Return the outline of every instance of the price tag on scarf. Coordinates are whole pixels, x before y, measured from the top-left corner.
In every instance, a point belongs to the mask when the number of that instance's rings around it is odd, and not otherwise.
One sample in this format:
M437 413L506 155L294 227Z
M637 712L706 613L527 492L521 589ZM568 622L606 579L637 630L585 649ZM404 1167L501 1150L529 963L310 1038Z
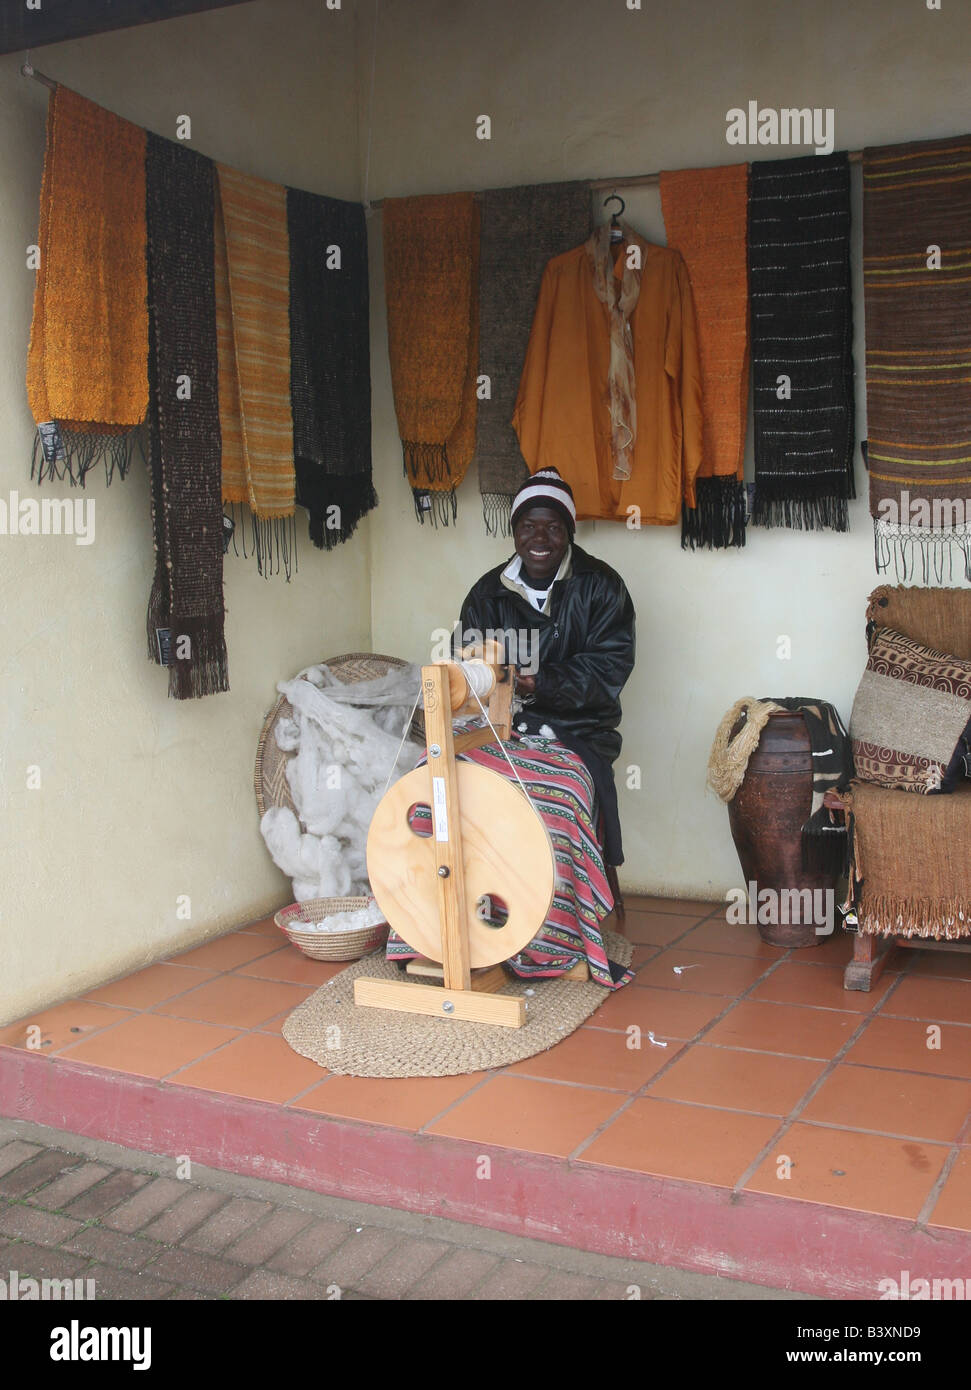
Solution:
M159 664L168 667L171 663L171 628L156 628L155 632L159 657Z

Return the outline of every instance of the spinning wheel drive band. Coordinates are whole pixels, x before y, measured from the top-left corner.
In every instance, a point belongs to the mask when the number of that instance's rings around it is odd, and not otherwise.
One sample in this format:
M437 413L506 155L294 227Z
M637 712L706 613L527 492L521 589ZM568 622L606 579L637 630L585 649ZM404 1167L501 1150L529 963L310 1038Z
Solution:
M552 904L555 882L555 860L552 842L543 821L520 789L501 775L471 762L455 763L460 818L465 907L471 968L478 968L503 962L523 949L540 932ZM367 863L370 886L387 921L409 946L431 961L443 960L435 837L447 838L448 828L441 825L432 788L432 770L426 765L406 774L388 790L375 811L367 840ZM476 914L477 903L485 896L503 900L509 914L502 926L491 926ZM432 806L433 835L420 837L409 825L408 813L415 804Z

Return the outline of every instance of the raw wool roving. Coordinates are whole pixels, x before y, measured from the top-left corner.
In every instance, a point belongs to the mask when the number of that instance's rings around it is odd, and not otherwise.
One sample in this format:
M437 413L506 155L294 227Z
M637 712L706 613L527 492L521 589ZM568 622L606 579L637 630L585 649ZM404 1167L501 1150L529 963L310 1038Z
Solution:
M425 747L400 738L411 719L419 691L420 669L414 665L395 669L376 679L345 685L325 666L311 667L277 688L293 708L293 718L276 725L277 746L295 755L287 763L287 781L297 814L285 807L268 808L261 821L261 831L275 864L292 879L295 901L369 893L366 866L366 839L373 813L389 782L413 768Z
M32 473L39 480L67 477L83 486L88 471L103 459L109 484L116 470L124 478L148 407L148 343L145 176L146 132L59 84L49 99L46 150L40 201L39 250L27 371L28 402L38 428Z

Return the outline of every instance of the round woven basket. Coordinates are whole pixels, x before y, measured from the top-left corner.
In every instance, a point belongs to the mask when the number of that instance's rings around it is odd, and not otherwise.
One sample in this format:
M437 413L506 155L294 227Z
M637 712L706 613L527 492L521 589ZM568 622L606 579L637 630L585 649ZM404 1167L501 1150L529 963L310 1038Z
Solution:
M301 931L300 922L317 922L341 912L351 912L366 907L372 899L364 896L315 899L293 904L277 912L274 917L275 923L305 955L315 960L335 962L348 962L357 960L369 952L386 944L389 928L386 922L342 932L321 933Z
M278 747L273 731L277 721L292 718L292 707L286 697L280 695L266 717L259 736L254 772L254 786L260 819L269 807L285 807L296 812L286 775L287 764L293 752L285 752ZM366 653L351 653L325 660L317 664L325 665L345 684L372 679L386 674L389 670L406 666L407 662L396 657ZM423 713L419 707L412 721L411 734L424 743Z

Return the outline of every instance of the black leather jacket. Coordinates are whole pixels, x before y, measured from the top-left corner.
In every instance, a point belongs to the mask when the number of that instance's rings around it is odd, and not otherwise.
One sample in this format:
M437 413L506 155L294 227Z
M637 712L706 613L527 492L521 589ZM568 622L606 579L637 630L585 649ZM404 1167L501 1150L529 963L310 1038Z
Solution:
M488 572L472 587L461 608L461 630L453 634L455 650L474 635L504 634L508 659L536 673L536 694L526 705L532 716L546 720L554 730L573 734L612 764L622 748L618 728L621 718L620 694L633 669L635 654L635 616L632 600L622 579L610 566L573 544L570 573L552 587L549 614L541 614L518 594L505 587L500 578L508 560Z

